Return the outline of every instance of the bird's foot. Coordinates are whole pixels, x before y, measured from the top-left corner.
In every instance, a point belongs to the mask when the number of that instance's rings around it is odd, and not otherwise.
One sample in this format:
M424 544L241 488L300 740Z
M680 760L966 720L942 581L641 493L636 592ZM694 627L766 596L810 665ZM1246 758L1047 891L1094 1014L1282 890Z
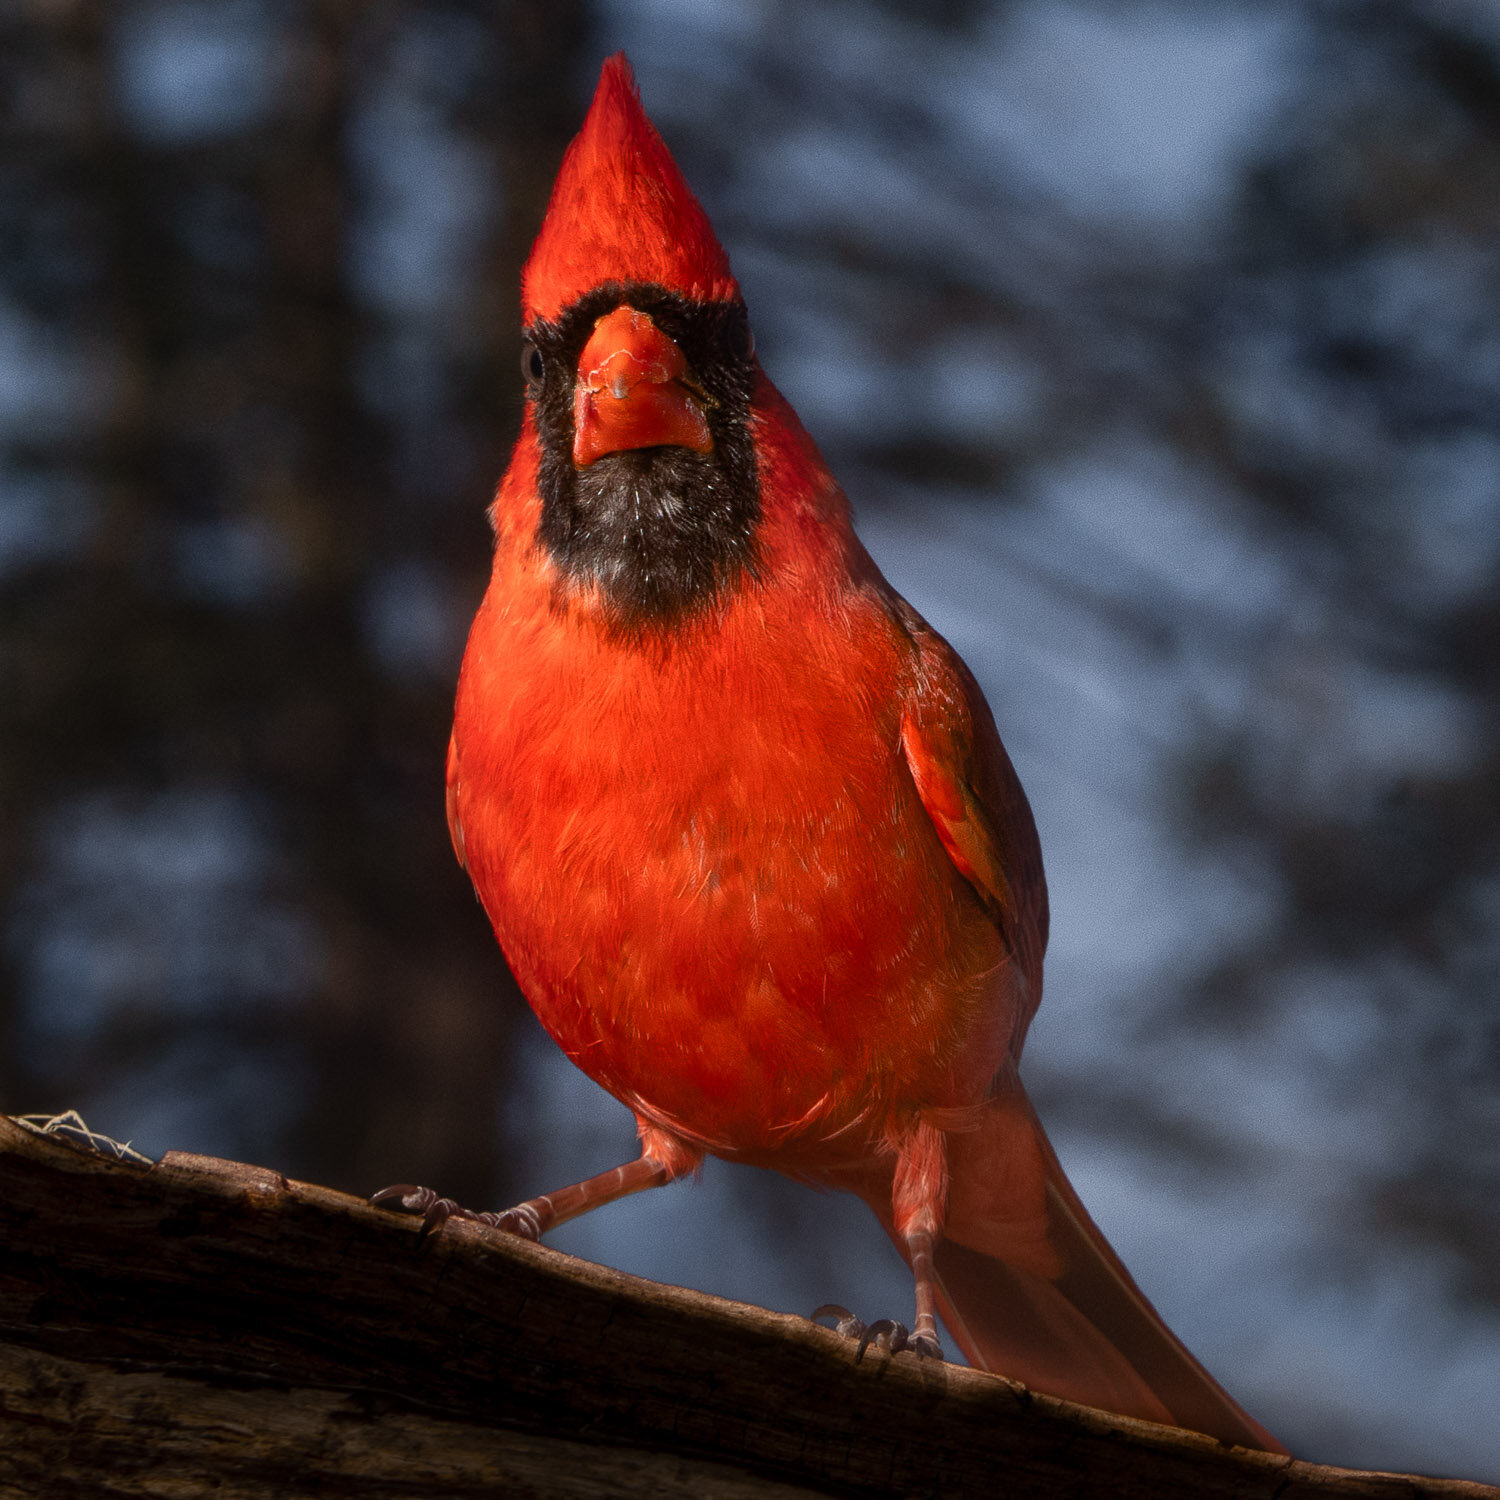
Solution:
M941 1361L943 1357L940 1343L934 1331L908 1331L904 1324L895 1320L883 1319L867 1326L860 1336L856 1356L856 1363L861 1360L867 1347L873 1343L893 1354L905 1351L915 1352L919 1357L929 1357Z
M529 1203L504 1211L474 1211L463 1207L454 1200L440 1196L430 1188L406 1184L396 1184L374 1192L370 1201L375 1204L388 1204L397 1209L422 1215L423 1223L420 1235L423 1239L440 1229L450 1219L461 1219L482 1224L533 1242L539 1241L541 1228L538 1216Z
M883 1319L867 1325L848 1309L836 1304L824 1304L811 1315L814 1322L828 1315L835 1319L835 1331L846 1338L857 1340L856 1363L862 1360L868 1347L872 1344L891 1354L907 1351L915 1352L918 1356L943 1360L941 1345L934 1331L919 1329L911 1333L897 1320Z

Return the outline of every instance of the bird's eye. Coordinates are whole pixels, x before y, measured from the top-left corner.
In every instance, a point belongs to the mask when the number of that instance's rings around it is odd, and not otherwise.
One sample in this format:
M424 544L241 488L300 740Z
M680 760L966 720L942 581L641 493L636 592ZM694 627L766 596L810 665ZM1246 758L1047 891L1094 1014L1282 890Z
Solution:
M545 362L539 348L528 340L523 346L521 360L522 373L529 387L536 391L542 384L545 374Z
M753 333L747 321L742 318L732 322L729 328L727 341L730 355L737 360L749 360L754 353L755 345Z

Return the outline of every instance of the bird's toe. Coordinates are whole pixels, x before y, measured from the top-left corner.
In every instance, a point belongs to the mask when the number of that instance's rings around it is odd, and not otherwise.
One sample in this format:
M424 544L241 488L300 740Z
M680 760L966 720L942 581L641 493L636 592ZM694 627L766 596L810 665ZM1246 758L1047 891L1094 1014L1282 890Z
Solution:
M450 1198L442 1197L430 1188L407 1184L397 1184L382 1189L371 1195L370 1202L422 1216L420 1236L423 1240L440 1229L450 1219L461 1219L507 1230L535 1240L536 1234L527 1234L523 1227L512 1228L502 1221L518 1211L512 1210L505 1214L471 1211Z
M838 1304L823 1304L810 1315L811 1321L816 1322L825 1317L835 1318L834 1330L843 1337L853 1340L860 1340L866 1331L865 1323L848 1309Z

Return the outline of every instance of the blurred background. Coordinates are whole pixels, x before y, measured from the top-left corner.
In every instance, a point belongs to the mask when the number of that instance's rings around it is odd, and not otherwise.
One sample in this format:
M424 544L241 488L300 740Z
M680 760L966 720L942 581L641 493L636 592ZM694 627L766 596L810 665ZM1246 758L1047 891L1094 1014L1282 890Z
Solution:
M629 1116L560 1058L525 1011L446 841L442 763L458 657L488 569L485 506L519 421L517 273L604 54L628 48L652 113L731 251L763 356L845 482L877 560L977 670L1033 800L1050 866L1055 942L1024 1072L1083 1197L1168 1319L1231 1390L1302 1457L1500 1479L1500 12L1486 0L920 0L639 0L2 0L0 50L0 1109L63 1110L145 1150L216 1152L359 1192L408 1179L496 1208L633 1156ZM557 1234L558 1246L642 1273L801 1313L833 1298L874 1316L907 1314L908 1278L863 1207L712 1162L700 1182L618 1205Z

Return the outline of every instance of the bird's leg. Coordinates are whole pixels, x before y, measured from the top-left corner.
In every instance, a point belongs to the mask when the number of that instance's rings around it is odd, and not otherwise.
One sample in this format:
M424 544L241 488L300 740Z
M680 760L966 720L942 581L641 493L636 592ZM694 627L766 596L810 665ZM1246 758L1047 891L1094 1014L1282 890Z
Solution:
M909 1230L905 1238L914 1281L916 1315L913 1328L906 1345L922 1353L941 1358L941 1346L937 1334L934 1283L934 1234L929 1228Z
M895 1353L908 1349L926 1357L943 1358L936 1324L934 1248L941 1235L948 1188L946 1139L940 1130L921 1122L899 1150L892 1191L894 1231L913 1273L916 1313L911 1331L894 1319L882 1319L867 1326L846 1309L832 1304L821 1307L812 1317L835 1316L839 1333L858 1339L857 1362L872 1342Z
M637 1159L583 1181L529 1200L502 1212L468 1210L428 1188L399 1183L374 1193L371 1202L393 1204L423 1216L423 1236L431 1233L452 1217L476 1221L535 1242L551 1228L588 1211L640 1191L665 1184L699 1166L704 1152L655 1127L641 1122L642 1155Z

